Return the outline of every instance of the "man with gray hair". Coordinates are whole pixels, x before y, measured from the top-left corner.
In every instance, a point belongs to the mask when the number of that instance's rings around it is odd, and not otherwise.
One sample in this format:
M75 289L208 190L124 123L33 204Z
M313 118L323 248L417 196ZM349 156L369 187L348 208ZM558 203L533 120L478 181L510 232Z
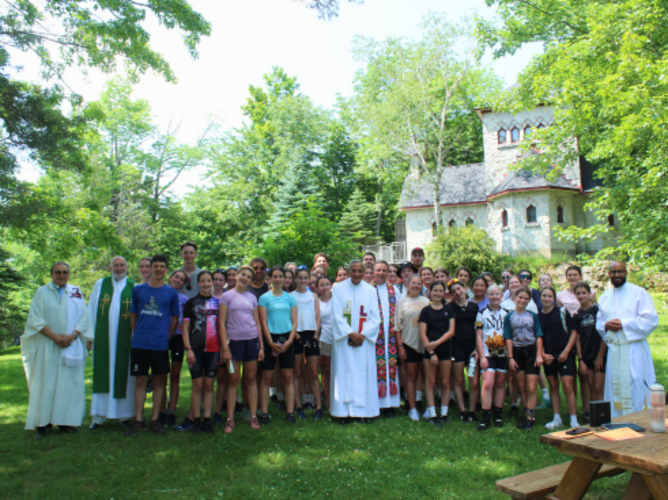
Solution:
M107 418L119 419L123 425L135 415L135 378L130 376L130 352L132 332L130 320L130 308L134 283L127 275L127 260L120 256L112 258L110 267L112 275L97 281L90 296L89 311L93 326L94 335L93 350L93 394L91 407L92 423L90 429L96 429L102 426Z

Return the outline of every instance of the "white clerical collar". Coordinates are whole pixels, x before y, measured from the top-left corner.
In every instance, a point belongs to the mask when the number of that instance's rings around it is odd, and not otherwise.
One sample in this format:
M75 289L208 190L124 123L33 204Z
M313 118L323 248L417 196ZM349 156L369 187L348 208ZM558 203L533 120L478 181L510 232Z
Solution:
M352 280L350 280L350 284L351 286L356 288L361 286L364 281L362 279L357 285L352 282Z

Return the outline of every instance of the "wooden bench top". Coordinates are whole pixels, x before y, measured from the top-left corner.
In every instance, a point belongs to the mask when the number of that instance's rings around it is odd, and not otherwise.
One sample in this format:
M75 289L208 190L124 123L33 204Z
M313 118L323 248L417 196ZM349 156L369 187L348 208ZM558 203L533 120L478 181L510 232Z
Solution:
M555 491L571 462L569 461L542 469L499 480L496 484L498 491L509 496L514 499L520 500L541 498ZM603 465L599 471L595 478L611 477L625 472L625 470L617 467Z

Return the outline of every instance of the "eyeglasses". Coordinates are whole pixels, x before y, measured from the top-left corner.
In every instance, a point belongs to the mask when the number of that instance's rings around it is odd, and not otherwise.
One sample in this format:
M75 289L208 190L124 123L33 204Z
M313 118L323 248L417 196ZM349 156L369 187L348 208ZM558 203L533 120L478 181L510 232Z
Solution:
M501 279L505 281L510 279L512 277L508 276L502 276Z
M254 266L252 267L255 271L259 271L265 269L261 266L255 267Z
M521 274L520 273L519 278L523 280L527 279L531 280L532 279L532 275L528 274Z
M69 275L69 270L59 271L61 270L59 270L53 271L53 274L58 275Z

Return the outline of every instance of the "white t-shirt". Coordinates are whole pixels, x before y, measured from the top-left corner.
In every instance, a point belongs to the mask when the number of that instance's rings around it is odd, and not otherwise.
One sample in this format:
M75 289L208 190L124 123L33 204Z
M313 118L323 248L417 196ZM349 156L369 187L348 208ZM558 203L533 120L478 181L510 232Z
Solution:
M515 303L510 298L501 302L500 307L509 311L515 311ZM531 299L527 305L526 310L530 311L538 315L537 305Z
M297 330L298 332L307 331L315 331L317 327L315 307L315 300L313 292L308 291L304 293L300 293L296 290L291 293L297 302L298 310L298 325Z
M476 319L476 329L482 329L483 333L483 353L486 357L491 355L487 344L486 343L487 341L496 337L503 339L504 331L504 319L508 312L504 309L500 307L497 311L493 311L489 308L485 308L483 311L478 313ZM505 349L502 348L497 350L494 355L505 355Z
M328 302L319 301L320 314L321 322L321 332L319 336L319 340L324 343L330 344L333 342L332 323L332 302L331 297Z

